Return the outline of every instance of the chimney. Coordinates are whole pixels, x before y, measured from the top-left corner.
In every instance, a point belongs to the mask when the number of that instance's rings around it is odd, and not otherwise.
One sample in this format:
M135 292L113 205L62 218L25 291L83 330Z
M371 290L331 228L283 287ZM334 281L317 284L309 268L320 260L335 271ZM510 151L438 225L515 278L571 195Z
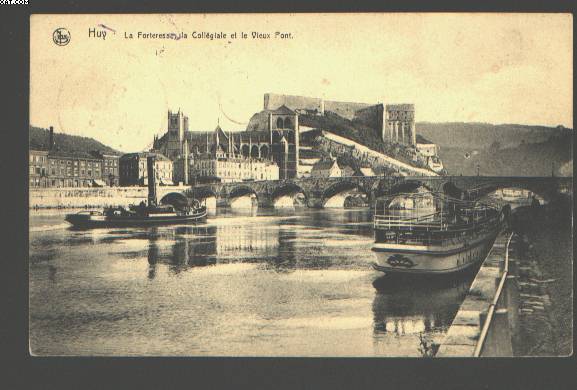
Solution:
M156 198L156 183L155 160L155 156L150 153L147 157L147 166L148 188L148 206L156 206L157 199Z
M54 135L53 126L50 126L49 129L49 142L48 149L49 151L53 150L54 146Z

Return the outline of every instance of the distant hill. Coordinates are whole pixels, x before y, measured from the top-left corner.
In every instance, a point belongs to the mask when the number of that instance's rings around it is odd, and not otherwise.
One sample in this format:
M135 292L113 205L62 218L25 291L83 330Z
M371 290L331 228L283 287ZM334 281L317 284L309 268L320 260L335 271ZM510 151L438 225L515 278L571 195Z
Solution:
M70 153L75 153L81 155L88 155L92 151L99 151L110 154L119 155L124 154L91 138L58 133L54 133L55 143L55 149L59 151ZM29 131L29 145L30 149L41 150L48 150L49 140L49 130L47 129L30 126Z
M496 125L484 123L465 123L459 122L441 123L417 122L416 125L417 134L419 134L443 147L464 147L472 149L476 148L481 149L488 147L494 142L498 140L500 148L505 148L516 147L523 143L540 143L546 141L553 134L557 134L564 131L572 134L571 129L552 127L509 124Z
M512 175L527 176L550 176L553 168L556 175L565 176L571 176L573 135L573 129L538 126L514 125L497 125L473 123L416 123L417 132L429 139L440 147L439 154L449 174L476 175L478 164L480 175L508 176Z

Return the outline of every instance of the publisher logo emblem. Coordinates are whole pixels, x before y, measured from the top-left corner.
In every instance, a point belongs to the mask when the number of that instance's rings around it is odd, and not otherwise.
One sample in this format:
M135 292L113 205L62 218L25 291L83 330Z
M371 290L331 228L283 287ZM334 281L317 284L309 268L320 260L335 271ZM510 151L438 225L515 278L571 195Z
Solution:
M54 31L53 36L53 40L56 45L63 46L67 45L70 42L71 36L70 32L65 28L59 28Z

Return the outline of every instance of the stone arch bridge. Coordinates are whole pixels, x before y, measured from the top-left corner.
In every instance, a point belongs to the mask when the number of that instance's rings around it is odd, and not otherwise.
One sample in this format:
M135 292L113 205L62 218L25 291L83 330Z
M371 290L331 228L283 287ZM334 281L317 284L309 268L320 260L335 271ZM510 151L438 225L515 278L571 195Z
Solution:
M561 193L572 193L572 177L499 177L477 176L389 177L378 176L360 177L352 177L320 178L305 178L270 181L257 181L205 184L196 185L186 191L187 195L200 199L215 198L217 205L222 206L230 205L231 201L237 197L249 195L256 197L260 206L265 207L272 207L279 198L286 196L294 197L301 193L309 207L316 208L323 208L328 201L336 196L345 197L351 194L365 194L371 203L380 196L412 191L418 187L422 186L432 191L443 192L453 196L464 197L471 199L479 198L499 188L521 188L529 190L541 196L545 199L550 199Z

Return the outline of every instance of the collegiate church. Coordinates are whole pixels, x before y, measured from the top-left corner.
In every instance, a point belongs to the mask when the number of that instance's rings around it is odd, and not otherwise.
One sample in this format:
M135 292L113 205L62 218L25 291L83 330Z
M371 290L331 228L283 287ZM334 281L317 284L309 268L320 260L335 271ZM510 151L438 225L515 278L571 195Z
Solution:
M262 126L254 127L241 132L225 132L218 125L214 131L203 132L189 131L189 118L180 111L176 112L168 111L168 128L166 133L159 138L155 137L152 149L165 155L174 162L183 159L192 161L203 158L237 158L269 160L279 166L279 179L297 178L299 155L299 133L298 114L284 105L273 110L264 110L255 115L265 116L267 120Z

